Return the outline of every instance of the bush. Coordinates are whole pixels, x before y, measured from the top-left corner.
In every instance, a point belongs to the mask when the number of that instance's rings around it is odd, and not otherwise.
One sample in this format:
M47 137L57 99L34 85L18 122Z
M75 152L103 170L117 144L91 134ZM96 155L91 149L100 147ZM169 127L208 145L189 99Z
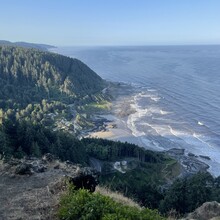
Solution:
M93 194L88 191L84 189L81 189L77 191L70 187L67 193L62 197L61 201L58 215L60 219L67 220L126 220L162 220L163 218L159 215L157 211L148 209L139 209L135 207L126 206L114 201L114 200L107 196L104 196L99 193L95 193Z

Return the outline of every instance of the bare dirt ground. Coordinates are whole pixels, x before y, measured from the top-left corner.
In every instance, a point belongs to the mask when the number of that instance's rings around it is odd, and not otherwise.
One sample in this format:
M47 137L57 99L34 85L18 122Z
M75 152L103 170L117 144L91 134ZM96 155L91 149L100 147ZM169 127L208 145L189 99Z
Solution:
M0 220L17 220L30 219L35 220L46 219L56 219L56 212L59 199L59 193L52 193L51 189L56 182L59 181L63 174L63 170L56 170L49 167L47 171L42 173L35 173L31 175L19 175L13 174L13 168L8 165L1 165L0 172Z
M60 196L62 195L66 188L66 181L70 181L77 187L86 186L83 181L89 182L88 181L87 177L97 178L93 176L93 171L89 168L79 166L68 161L64 162L57 160L50 161L50 162L39 159L25 160L13 160L8 163L4 163L0 159L0 220L56 220ZM27 169L21 169L25 163ZM94 186L86 184L90 187Z

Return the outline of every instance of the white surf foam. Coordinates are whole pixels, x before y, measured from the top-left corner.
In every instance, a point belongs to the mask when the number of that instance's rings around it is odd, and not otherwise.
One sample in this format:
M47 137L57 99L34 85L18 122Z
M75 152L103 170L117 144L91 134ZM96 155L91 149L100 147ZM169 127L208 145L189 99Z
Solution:
M202 122L198 121L198 125L203 126L204 124Z
M137 101L138 101L143 98L148 98L152 101L156 102L160 102L158 101L162 98L156 93L155 94L156 90L152 89L148 89L147 91L149 92L144 91L140 92L136 95L134 96L134 100Z
M160 97L152 96L149 98L155 102L158 102L161 98Z
M139 113L138 112L133 114L132 114L128 117L127 122L127 126L131 131L133 136L134 135L136 137L142 136L145 135L145 132L141 131L138 130L136 126L136 122L135 124L137 118L139 118L139 117L135 115Z
M170 114L170 112L162 110L160 110L161 115L165 115Z
M216 174L220 172L217 172L216 168L213 168L212 163L217 163L220 159L220 155L217 148L212 146L209 142L209 138L202 135L198 132L194 132L187 128L187 122L181 121L177 121L172 118L165 116L173 112L169 112L160 107L157 103L153 104L146 101L146 105L143 99L153 100L153 99L158 97L153 94L150 94L146 92L140 92L133 97L134 101L131 105L135 110L136 112L130 115L127 120L127 126L131 131L132 135L138 138L140 144L145 147L154 150L160 151L171 148L178 145L186 149L186 152L191 152L197 155L202 155L210 157L212 159L209 161L205 161L210 167L210 172ZM197 121L198 126L205 126L202 121ZM157 101L160 99L154 99ZM162 138L168 138L166 139L160 139ZM200 157L199 159L203 161Z
M157 90L155 89L147 89L147 91L152 92L157 92Z

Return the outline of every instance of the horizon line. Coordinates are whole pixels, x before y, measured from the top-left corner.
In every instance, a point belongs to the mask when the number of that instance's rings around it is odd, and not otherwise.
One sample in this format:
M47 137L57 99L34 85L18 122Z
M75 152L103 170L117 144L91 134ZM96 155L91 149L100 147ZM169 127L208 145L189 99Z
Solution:
M140 44L122 45L118 44L112 45L114 44L110 45L101 44L99 45L52 45L50 46L61 47L143 47L160 46L220 46L220 43L206 43L202 44Z

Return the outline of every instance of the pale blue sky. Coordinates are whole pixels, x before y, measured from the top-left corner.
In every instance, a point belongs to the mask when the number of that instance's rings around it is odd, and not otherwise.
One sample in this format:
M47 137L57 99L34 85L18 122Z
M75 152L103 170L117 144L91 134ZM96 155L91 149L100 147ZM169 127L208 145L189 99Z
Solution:
M0 39L15 41L22 41L51 44L60 46L71 45L151 45L194 44L220 44L220 0L0 0Z

